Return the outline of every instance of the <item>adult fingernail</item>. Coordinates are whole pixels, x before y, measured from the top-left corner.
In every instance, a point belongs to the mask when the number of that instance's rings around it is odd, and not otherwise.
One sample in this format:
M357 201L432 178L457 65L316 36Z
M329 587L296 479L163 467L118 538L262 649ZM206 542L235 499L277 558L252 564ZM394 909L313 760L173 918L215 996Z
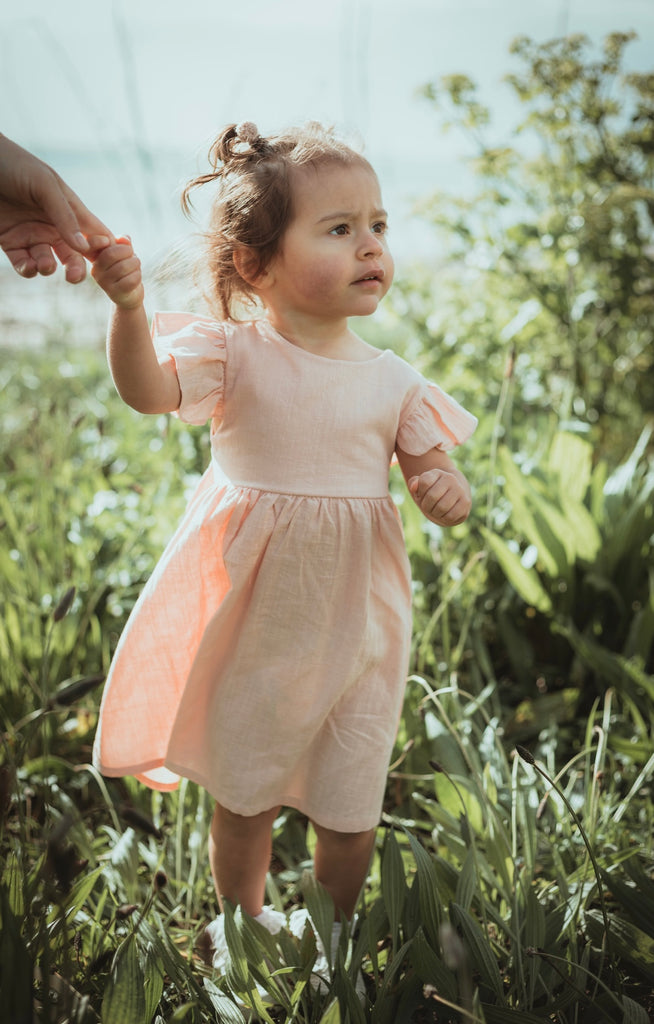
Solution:
M76 244L76 248L85 251L89 249L89 244L85 236L80 232L75 232L74 239Z

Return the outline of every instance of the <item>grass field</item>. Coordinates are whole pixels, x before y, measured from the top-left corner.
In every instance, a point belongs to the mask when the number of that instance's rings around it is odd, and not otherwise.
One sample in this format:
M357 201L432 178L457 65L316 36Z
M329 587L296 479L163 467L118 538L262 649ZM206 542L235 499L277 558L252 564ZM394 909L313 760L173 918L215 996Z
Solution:
M227 917L234 964L227 976L218 976L202 957L202 931L216 911L206 853L210 799L191 782L162 797L129 780L103 780L89 764L101 684L123 624L208 457L207 434L162 417L138 417L118 401L97 347L71 347L60 334L43 349L4 351L0 376L1 454L0 509L2 762L0 768L0 1001L2 1022L137 1024L244 1020L248 1004L266 1021L395 1024L402 1022L647 1022L654 1011L654 683L637 657L606 656L604 677L596 666L591 690L578 651L574 669L540 693L526 664L524 678L500 657L495 627L519 599L526 630L550 622L507 578L481 528L493 529L495 507L482 509L468 529L455 531L438 546L402 505L416 582L416 631L412 670L372 868L352 935L345 928L331 979L317 989L311 982L317 946L310 928L301 942L283 932L277 942L237 909ZM319 935L328 938L333 908L311 879L312 833L300 815L287 811L276 821L268 897L280 910L307 904ZM276 1005L263 1007L254 982L266 987ZM354 989L361 970L367 995L362 1004ZM540 641L553 661L558 640ZM651 501L643 513L651 531ZM558 627L571 629L561 610Z

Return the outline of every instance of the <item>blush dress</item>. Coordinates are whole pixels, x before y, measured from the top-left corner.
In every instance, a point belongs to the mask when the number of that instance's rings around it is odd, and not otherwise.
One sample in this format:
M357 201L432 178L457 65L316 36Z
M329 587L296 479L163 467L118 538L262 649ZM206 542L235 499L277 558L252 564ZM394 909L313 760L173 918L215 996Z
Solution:
M179 380L182 398L177 415L189 424L211 423L211 460L176 531L139 598L118 644L104 691L94 749L94 763L105 776L134 775L154 789L173 789L182 775L202 785L228 810L250 816L279 805L293 806L324 827L351 833L377 825L403 698L411 633L410 571L399 516L388 489L389 468L396 446L415 456L436 447L447 451L471 435L477 420L390 350L358 363L321 357L290 343L265 320L237 324L184 313L155 314L152 334L161 365Z

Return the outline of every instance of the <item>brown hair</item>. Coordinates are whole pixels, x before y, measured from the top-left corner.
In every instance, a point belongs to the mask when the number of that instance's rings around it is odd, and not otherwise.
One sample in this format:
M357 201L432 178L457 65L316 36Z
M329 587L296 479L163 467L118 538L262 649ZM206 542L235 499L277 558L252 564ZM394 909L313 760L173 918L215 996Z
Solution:
M191 208L190 193L196 187L209 183L218 183L218 191L211 207L209 228L205 235L206 248L201 264L209 279L209 303L223 319L235 319L234 308L237 299L254 306L256 299L255 281L276 254L282 237L292 217L292 172L294 168L317 167L330 163L370 165L361 154L337 138L331 130L313 122L267 138L262 137L251 122L227 126L212 144L208 157L213 171L192 179L183 190L181 202L184 212L189 216ZM248 265L247 281L238 271L233 257L237 250L244 252Z

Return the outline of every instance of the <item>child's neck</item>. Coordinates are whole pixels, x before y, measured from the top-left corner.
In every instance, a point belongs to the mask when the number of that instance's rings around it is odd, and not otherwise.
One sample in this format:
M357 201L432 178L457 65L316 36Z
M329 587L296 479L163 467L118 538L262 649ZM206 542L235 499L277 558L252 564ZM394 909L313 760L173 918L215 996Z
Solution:
M351 331L347 318L333 321L316 320L300 315L282 315L268 308L266 317L274 329L292 344L312 353L328 358L352 361L359 361L371 357L375 350Z

